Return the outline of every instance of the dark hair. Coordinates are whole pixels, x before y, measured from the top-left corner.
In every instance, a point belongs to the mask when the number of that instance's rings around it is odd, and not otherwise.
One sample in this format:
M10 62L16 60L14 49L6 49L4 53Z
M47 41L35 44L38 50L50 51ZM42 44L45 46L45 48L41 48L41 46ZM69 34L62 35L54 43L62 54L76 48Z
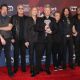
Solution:
M6 7L8 11L8 7L7 4L2 4L0 7L1 10L3 8L1 7Z
M63 9L61 14L61 18L64 18L65 17L64 12L66 8L69 12L69 18L73 17L72 16L70 9L67 7Z
M53 14L55 15L57 13L61 14L60 11L57 11Z

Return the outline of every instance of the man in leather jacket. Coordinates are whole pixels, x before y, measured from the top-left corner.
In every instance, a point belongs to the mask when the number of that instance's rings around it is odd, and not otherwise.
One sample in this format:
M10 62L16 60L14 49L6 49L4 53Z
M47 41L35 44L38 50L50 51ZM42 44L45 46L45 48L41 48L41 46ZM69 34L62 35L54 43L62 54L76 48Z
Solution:
M14 46L14 72L16 73L18 71L19 61L19 53L21 57L21 68L22 72L26 72L26 48L24 44L24 35L23 37L24 31L24 27L25 27L24 23L26 18L27 18L24 14L24 9L23 5L18 5L17 8L17 14L12 16L11 21L11 25L12 23L13 27L12 31L13 37L12 41Z

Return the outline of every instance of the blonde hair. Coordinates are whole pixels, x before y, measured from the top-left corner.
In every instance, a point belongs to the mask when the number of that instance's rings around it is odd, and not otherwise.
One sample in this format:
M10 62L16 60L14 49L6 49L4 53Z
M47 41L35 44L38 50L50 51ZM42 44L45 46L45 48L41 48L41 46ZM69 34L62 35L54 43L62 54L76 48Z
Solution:
M36 8L38 11L38 7L36 6L32 6L34 7L31 7L29 12L29 16L32 16L32 12L33 8Z
M45 6L44 4L44 8L50 8L51 10L51 5L50 4L46 4Z

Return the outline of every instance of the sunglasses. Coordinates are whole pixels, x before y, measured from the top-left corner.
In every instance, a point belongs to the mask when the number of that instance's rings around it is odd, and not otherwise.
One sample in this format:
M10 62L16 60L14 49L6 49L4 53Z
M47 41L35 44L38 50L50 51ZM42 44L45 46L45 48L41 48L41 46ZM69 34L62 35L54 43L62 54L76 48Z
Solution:
M24 8L17 8L20 10L24 10Z

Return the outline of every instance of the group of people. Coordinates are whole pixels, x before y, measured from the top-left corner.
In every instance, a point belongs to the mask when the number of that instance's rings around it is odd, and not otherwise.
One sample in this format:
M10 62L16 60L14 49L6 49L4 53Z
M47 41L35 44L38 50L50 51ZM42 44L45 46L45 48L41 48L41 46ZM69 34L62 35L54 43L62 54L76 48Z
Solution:
M32 7L31 7L30 11L30 15L28 16L24 15L24 8L22 4L19 4L17 7L17 14L14 15L10 17L8 15L8 7L6 4L2 4L0 8L0 54L2 50L3 47L4 49L4 50L6 61L7 69L8 67L8 73L10 77L14 76L14 72L15 73L18 71L19 67L19 54L21 57L21 68L22 72L26 72L26 48L30 49L29 50L29 54L30 68L31 76L33 77L40 73L40 72L44 70L47 74L51 74L50 68L51 60L51 56L52 54L52 59L54 67L54 71L61 70L66 70L68 64L71 69L74 69L75 65L76 65L80 66L80 29L80 6L78 9L77 7L76 15L72 16L71 12L70 12L69 8L64 8L61 13L58 11L56 11L53 15L53 17L51 17L51 6L49 5L45 5L44 8L44 16L42 17L38 17L38 9L36 6ZM14 48L14 71L12 71L11 61L10 50L11 44L13 44ZM41 60L44 53L45 53L46 57L45 64L45 69L42 68L42 65ZM74 53L76 55L76 59L74 63L73 57ZM67 62L67 55L68 57L68 63Z

